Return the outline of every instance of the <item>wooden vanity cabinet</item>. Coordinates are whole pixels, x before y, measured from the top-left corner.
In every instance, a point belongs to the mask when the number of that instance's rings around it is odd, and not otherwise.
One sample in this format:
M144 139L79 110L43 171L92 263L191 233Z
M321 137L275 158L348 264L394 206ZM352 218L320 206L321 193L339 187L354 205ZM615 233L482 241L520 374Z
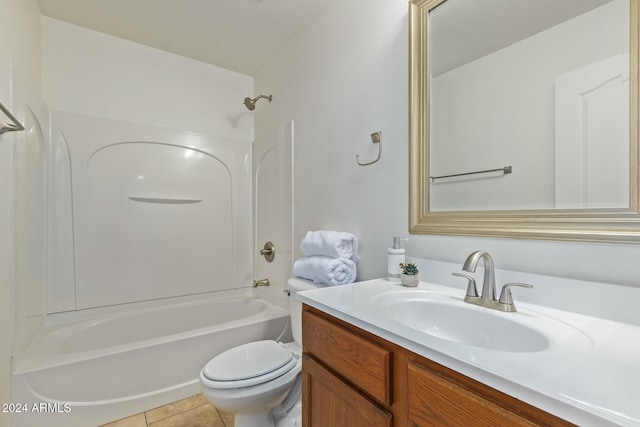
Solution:
M442 426L463 427L484 426L490 427L507 426L574 426L568 422L476 381L372 334L304 304L303 311L303 427L385 427Z
M303 426L348 427L393 427L392 414L382 406L378 405L350 384L326 369L312 358L303 354Z

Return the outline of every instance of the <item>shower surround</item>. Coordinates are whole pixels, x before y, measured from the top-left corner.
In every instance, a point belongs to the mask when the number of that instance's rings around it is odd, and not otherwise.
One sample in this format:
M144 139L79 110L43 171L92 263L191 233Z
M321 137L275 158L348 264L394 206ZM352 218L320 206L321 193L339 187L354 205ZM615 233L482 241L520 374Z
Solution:
M56 153L52 170L70 171L51 174L49 211L57 215L50 228L49 270L52 276L47 288L49 313L84 309L239 288L251 284L251 216L250 212L251 166L250 144L242 141L70 113L53 111L52 116L52 151Z

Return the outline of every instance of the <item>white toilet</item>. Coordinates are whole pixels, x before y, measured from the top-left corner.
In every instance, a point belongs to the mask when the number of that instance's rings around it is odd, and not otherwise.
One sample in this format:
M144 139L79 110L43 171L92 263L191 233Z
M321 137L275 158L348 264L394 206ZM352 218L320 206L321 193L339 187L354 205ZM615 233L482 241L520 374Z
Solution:
M213 405L222 410L235 413L234 427L290 427L301 426L301 372L302 364L301 315L302 303L295 298L295 292L317 288L310 282L298 279L288 279L287 288L291 293L290 299L292 331L294 342L284 344L271 340L253 342L235 347L220 354L207 363L200 373L200 382L205 396Z

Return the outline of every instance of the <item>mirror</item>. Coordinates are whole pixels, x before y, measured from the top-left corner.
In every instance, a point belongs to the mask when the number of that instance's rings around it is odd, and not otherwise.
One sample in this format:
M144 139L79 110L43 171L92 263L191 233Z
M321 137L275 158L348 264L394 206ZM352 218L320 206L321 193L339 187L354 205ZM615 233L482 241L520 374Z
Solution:
M638 207L638 6L639 0L540 0L535 2L515 0L410 0L410 233L640 243L640 214Z

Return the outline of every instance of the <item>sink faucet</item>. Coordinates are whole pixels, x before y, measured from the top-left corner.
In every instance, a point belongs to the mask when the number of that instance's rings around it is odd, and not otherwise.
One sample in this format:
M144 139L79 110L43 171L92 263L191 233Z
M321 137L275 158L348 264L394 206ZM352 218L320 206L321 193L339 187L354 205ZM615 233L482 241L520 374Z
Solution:
M475 285L475 280L472 276L461 273L452 273L452 275L466 278L469 281L466 295L464 299L465 302L507 312L516 312L510 288L516 286L521 287L532 288L532 285L520 283L509 283L503 286L501 292L499 299L496 298L496 290L494 266L493 260L489 253L482 250L474 252L468 256L463 265L462 270L473 273L476 269L478 262L483 259L484 269L484 278L480 297L478 297L477 291Z
M474 252L467 257L462 268L464 271L471 272L475 272L477 265L480 260L483 260L484 266L484 277L481 294L480 298L485 301L496 301L496 290L494 270L494 263L492 258L488 252L481 250Z

